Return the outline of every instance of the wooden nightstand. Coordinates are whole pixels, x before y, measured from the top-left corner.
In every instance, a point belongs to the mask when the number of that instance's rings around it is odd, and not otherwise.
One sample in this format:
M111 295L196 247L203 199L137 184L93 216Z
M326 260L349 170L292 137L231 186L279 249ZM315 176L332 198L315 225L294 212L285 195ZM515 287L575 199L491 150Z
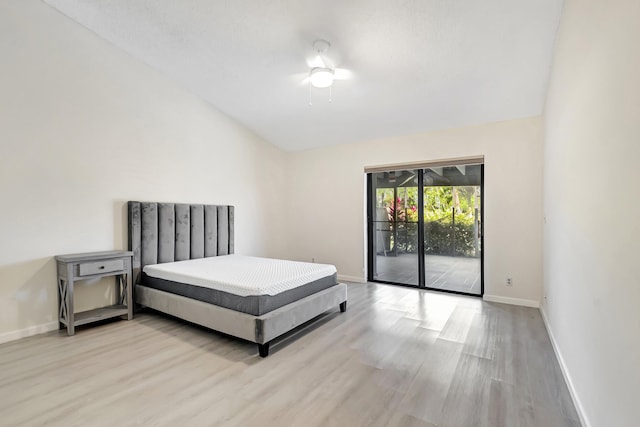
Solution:
M106 251L101 252L60 255L55 257L57 264L59 307L59 322L67 328L68 335L74 335L76 326L90 323L110 318L127 315L127 320L133 319L132 259L133 251ZM116 284L116 298L117 304L74 314L73 298L74 288L74 282L82 280L97 279L110 276L115 276Z

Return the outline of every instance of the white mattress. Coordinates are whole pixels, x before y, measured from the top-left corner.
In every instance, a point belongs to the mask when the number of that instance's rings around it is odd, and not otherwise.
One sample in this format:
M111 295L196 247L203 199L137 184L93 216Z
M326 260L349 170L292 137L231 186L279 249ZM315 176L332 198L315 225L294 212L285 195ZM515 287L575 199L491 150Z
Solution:
M275 295L283 292L336 273L336 268L332 265L253 257L237 255L229 255L197 259L152 265L146 265L143 269L144 273L151 277L219 290L240 296Z

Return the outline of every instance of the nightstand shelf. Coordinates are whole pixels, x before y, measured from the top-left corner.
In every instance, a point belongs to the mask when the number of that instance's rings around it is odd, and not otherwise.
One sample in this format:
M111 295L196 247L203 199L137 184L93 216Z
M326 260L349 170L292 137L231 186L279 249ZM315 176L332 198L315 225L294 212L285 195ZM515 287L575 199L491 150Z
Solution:
M132 258L133 253L129 251L107 251L99 252L62 255L56 256L58 276L59 320L61 326L66 326L68 335L74 335L76 326L87 324L115 317L125 317L129 320L133 319ZM116 287L116 304L82 312L75 313L73 300L74 292L74 283L79 281L99 279L111 276L115 277Z
M75 313L74 318L74 325L78 326L103 320L115 317L124 316L128 314L128 309L126 305L117 304L119 305L103 307L81 312ZM61 319L61 322L67 327L67 323L66 319Z

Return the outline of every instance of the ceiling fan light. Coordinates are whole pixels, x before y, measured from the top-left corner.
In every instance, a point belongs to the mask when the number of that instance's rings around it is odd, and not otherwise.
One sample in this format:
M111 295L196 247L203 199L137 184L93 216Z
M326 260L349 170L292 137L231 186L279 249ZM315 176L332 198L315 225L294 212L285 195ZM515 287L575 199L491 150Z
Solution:
M334 71L329 68L320 67L316 67L311 70L310 75L310 79L311 85L317 88L326 88L332 85L334 80Z

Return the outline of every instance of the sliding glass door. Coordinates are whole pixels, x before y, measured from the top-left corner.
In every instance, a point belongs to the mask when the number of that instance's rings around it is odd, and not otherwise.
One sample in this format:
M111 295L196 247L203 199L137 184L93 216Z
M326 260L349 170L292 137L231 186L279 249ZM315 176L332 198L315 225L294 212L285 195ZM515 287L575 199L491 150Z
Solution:
M482 165L459 165L450 167L437 167L424 169L424 183L423 192L424 196L425 264L425 287L465 293L481 295L482 249L481 240L482 220Z
M371 211L371 226L373 234L370 251L376 254L373 258L374 267L373 271L375 280L417 286L419 285L417 263L418 265L418 226L419 222L418 205L418 170L402 170L372 174Z
M483 164L458 164L433 166L415 169L385 171L368 174L368 280L386 283L414 286L465 294L483 295L482 230Z

